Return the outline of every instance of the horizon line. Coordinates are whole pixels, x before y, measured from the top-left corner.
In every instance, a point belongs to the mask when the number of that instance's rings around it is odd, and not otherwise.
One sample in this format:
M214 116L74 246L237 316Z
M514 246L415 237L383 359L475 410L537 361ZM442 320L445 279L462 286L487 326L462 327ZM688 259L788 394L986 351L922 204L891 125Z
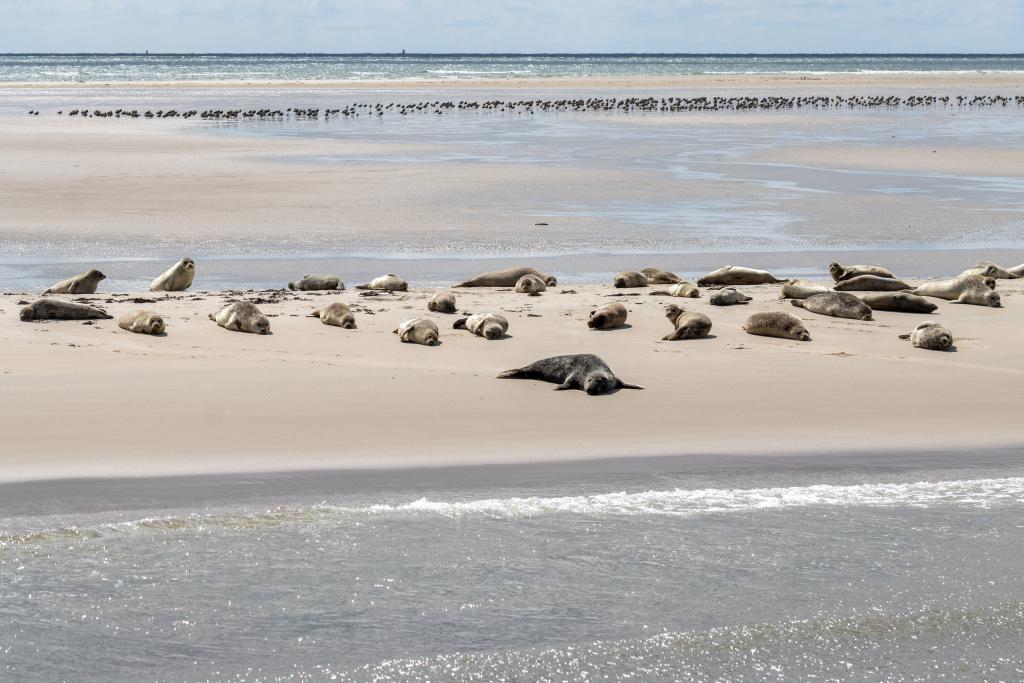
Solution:
M1024 57L1024 52L1011 53L985 52L699 52L695 53L679 52L404 52L329 52L309 51L287 52L207 52L203 51L179 52L126 51L122 52L66 52L41 51L37 52L0 52L1 57L22 56L320 56L329 57L384 56L410 57L423 56L477 56L500 57L585 57L589 56L680 57L907 57Z

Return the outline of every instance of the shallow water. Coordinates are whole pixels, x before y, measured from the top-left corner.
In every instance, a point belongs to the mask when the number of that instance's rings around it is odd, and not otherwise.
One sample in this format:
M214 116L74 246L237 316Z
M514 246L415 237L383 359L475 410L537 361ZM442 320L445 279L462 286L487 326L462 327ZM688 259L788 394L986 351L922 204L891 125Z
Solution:
M576 680L810 680L1020 680L1024 675L1024 582L1018 570L1024 557L1024 458L1014 452L965 456L658 461L645 469L614 465L517 468L364 475L339 473L103 483L79 482L7 486L0 542L0 671L19 679L128 680Z

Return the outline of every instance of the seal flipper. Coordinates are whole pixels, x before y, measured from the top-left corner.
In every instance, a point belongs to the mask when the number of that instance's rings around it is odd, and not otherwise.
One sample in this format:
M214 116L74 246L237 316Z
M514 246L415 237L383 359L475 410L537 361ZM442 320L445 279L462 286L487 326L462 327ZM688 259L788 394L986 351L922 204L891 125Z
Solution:
M911 338L911 334L909 333L905 333L907 334L902 334L898 335L899 339L907 340Z
M575 374L570 374L563 382L554 388L555 391L570 390L578 387L575 381Z
M644 386L624 382L620 379L618 379L618 388L630 389L643 390L646 388Z
M495 376L498 378L526 378L527 376L526 372L521 368L517 368L504 371Z
M466 329L466 323L469 318L461 318L456 320L453 325L453 329Z

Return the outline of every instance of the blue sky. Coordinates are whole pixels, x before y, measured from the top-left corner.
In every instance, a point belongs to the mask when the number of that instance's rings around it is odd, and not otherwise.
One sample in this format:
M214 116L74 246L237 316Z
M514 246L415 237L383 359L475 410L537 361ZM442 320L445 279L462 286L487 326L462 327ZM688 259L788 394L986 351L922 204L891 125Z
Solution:
M390 51L459 52L1024 52L1024 0L565 0L0 0L0 52L58 51L253 52L386 52Z

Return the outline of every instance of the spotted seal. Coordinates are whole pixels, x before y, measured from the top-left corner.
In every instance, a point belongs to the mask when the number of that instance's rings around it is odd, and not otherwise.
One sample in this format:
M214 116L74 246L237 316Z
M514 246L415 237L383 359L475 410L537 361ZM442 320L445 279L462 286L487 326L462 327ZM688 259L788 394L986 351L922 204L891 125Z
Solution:
M253 303L245 301L238 301L230 304L221 309L218 313L209 315L210 320L214 321L221 327L228 330L264 335L270 334L270 324L268 319Z
M151 282L150 291L155 292L159 291L174 292L187 290L193 283L196 272L196 264L192 258L183 258Z
M57 283L45 291L44 294L92 294L96 293L99 283L107 277L97 269L91 269L83 273Z
M591 395L606 394L619 388L636 389L644 389L639 385L627 383L616 377L607 364L598 356L591 354L579 354L558 356L540 360L524 367L505 371L497 375L497 378L526 379L538 380L557 384L556 390L580 389Z
M841 318L868 321L872 321L872 311L871 307L855 295L845 292L837 292L833 291L813 295L805 299L792 299L790 304L817 314Z
M759 336L764 336L803 341L810 341L811 337L802 320L791 313L779 311L772 312L761 312L751 315L743 325L743 329L749 334Z
M40 299L20 309L20 320L24 321L110 319L113 317L107 314L103 309L88 305L61 299Z
M676 305L672 304L666 307L665 317L673 324L674 330L662 338L667 341L694 339L706 337L712 328L712 322L710 318L702 313L688 312Z
M877 292L860 294L859 298L874 310L907 313L932 313L938 308L936 304L930 302L920 296L906 292Z
M623 304L616 302L612 302L604 305L590 312L587 324L589 328L593 329L604 330L617 328L625 325L628 314L627 310Z
M122 329L135 333L154 335L162 335L165 331L165 323L162 317L158 314L152 311L146 310L137 310L121 316L118 320L118 326Z
M976 275L998 279L1017 279L1022 277L1011 269L1006 269L990 261L984 261L971 268L964 271L960 276Z
M530 274L525 274L517 282L515 286L515 291L519 293L525 293L535 295L546 290L546 284L544 280L537 276Z
M337 276L329 275L319 275L307 274L298 280L294 281L288 283L288 289L295 291L317 291L344 290L345 286Z

